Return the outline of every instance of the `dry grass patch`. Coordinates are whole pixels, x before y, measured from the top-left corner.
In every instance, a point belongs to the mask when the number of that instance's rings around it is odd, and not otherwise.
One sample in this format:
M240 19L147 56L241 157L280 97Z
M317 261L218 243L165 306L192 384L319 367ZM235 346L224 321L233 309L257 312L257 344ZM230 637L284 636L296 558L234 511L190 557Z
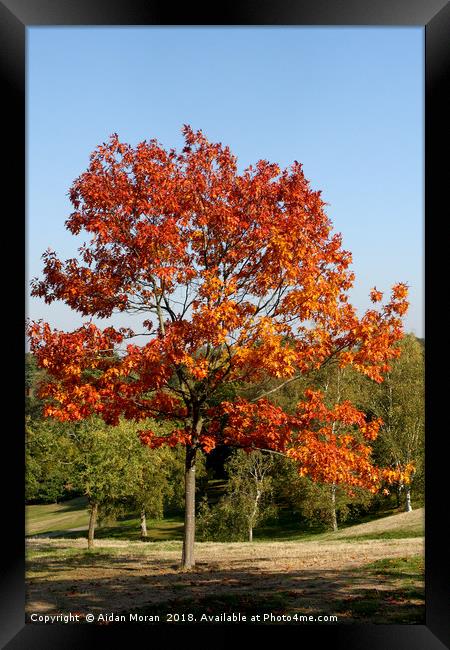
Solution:
M180 572L181 542L148 543L119 540L98 540L95 551L87 552L85 539L34 539L26 541L29 550L27 611L44 613L73 612L117 612L151 608L162 611L178 607L203 607L202 603L220 603L221 599L229 603L246 603L249 608L275 607L276 600L278 610L335 614L332 607L367 593L390 594L398 588L398 579L391 575L380 576L363 568L377 560L423 556L423 538L366 540L357 543L340 541L254 543L202 543L196 545L197 565L191 572Z

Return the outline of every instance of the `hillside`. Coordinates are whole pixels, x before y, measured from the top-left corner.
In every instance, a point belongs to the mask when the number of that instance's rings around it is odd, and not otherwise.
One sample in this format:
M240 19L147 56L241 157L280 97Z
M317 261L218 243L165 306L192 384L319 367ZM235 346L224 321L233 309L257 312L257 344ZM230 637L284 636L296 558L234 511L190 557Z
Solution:
M344 528L334 533L326 533L327 538L350 540L352 538L357 539L388 538L419 537L424 535L424 530L425 508L420 508L408 513L407 512L396 514L369 522Z

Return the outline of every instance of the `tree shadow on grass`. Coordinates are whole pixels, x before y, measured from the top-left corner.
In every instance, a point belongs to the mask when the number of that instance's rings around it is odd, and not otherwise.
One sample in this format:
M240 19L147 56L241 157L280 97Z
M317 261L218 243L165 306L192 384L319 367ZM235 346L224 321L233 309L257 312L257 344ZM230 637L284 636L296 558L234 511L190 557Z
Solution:
M175 522L169 526L164 526L152 525L148 532L148 536L146 540L141 540L141 534L139 528L134 529L126 528L122 526L105 526L97 529L96 534L96 539L119 539L136 540L149 542L156 541L179 541L183 539L184 522Z
M95 530L95 539L121 539L129 541L143 541L151 543L157 541L179 541L183 539L183 534L184 524L181 522L174 522L169 526L165 525L153 525L148 531L148 536L146 540L142 540L139 526L120 525L114 526L108 525L100 526ZM84 526L73 530L59 530L43 531L36 534L27 535L31 538L50 538L73 539L84 538L87 540L87 532L88 526Z
M63 514L68 512L77 511L88 508L88 500L86 496L79 496L73 498L59 501L56 503L32 503L28 505L35 506L47 506L50 508L55 508L55 512L58 514Z
M145 616L160 616L159 623L165 622L167 613L192 614L199 620L202 614L240 613L248 616L267 613L276 615L337 616L339 623L425 624L423 577L418 573L406 573L401 569L390 568L388 576L370 569L339 570L335 569L319 570L306 569L277 571L262 569L256 563L240 561L240 567L230 562L226 569L220 561L199 561L193 571L185 572L179 571L179 562L145 556L139 557L107 552L106 548L100 553L79 552L68 557L44 556L28 563L33 576L28 582L27 597L27 611L53 614L66 612L91 613L135 613ZM269 623L287 623L268 619Z

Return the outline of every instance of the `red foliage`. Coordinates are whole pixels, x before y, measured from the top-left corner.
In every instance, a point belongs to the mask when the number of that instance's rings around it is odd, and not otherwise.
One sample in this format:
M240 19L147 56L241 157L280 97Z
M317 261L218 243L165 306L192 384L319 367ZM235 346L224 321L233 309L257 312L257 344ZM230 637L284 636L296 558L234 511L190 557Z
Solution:
M263 399L252 405L239 400L213 408L219 391L229 382L256 381L265 376L292 378L319 367L332 356L380 383L399 349L395 344L402 336L402 316L408 307L406 284L395 284L389 302L358 317L346 294L353 284L350 253L342 249L340 235L334 233L318 191L312 191L298 162L283 170L264 159L238 174L237 161L228 147L208 142L202 133L185 126L183 151L165 150L155 139L133 146L120 142L117 134L93 152L88 169L76 179L69 193L74 209L65 226L76 236L83 230L92 238L80 250L80 258L61 262L51 250L45 254L44 280L34 280L32 293L50 303L58 298L82 314L104 318L117 311L140 311L149 340L145 346L128 345L124 354L112 354L119 344L135 335L129 330L99 329L90 323L71 333L56 332L44 323L29 323L31 350L52 378L41 394L49 399L45 414L64 420L76 420L97 413L113 424L121 415L138 420L153 416L174 422L174 432L162 441L148 432L142 438L151 444L186 442L211 450L218 440L254 447L263 445L286 452L315 479L374 485L375 477L364 442L333 432L333 424L353 428L369 441L375 437L377 428L347 403L327 412L319 395L309 392L294 419ZM371 301L380 302L383 294L373 288ZM224 432L217 418L228 417Z

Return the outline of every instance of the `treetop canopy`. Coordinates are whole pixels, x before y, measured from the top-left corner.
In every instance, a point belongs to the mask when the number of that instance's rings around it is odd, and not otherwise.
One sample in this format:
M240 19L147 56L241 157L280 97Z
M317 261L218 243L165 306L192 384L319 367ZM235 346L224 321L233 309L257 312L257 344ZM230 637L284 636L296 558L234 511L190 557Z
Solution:
M49 399L45 414L62 419L83 419L96 412L112 424L122 415L131 419L160 418L175 422L173 433L163 442L195 444L210 450L220 440L235 441L246 434L245 422L233 428L232 422L238 413L250 419L259 444L269 447L298 448L307 438L292 433L301 426L301 416L287 424L263 397L255 402L215 403L224 385L236 382L256 382L268 376L288 382L334 359L342 366L350 365L379 383L399 352L396 344L403 335L402 318L408 307L406 283L397 283L383 306L383 294L374 287L370 296L374 306L359 317L347 298L355 276L350 270L351 254L343 249L340 234L334 234L319 191L312 191L298 161L285 169L262 159L239 174L236 157L222 143L210 143L201 132L184 126L185 147L179 152L165 149L154 139L133 146L121 142L116 134L92 153L88 169L77 178L69 191L74 210L65 225L75 236L84 230L90 238L79 250L79 258L61 262L53 251L44 253L44 278L32 282L32 293L49 303L59 299L85 316L107 318L117 311L142 314L142 332L108 327L102 331L90 322L71 333L58 332L41 322L28 323L31 350L52 378L41 394ZM317 405L316 421L330 422L320 406L320 398L307 395L302 409ZM128 343L122 356L113 353L120 344L144 333L150 339L143 347ZM149 444L160 444L151 431L142 435ZM346 444L328 438L329 450ZM357 416L351 426L369 427ZM279 433L285 425L288 432L282 445ZM229 421L226 435L222 423ZM276 437L268 435L278 426Z

